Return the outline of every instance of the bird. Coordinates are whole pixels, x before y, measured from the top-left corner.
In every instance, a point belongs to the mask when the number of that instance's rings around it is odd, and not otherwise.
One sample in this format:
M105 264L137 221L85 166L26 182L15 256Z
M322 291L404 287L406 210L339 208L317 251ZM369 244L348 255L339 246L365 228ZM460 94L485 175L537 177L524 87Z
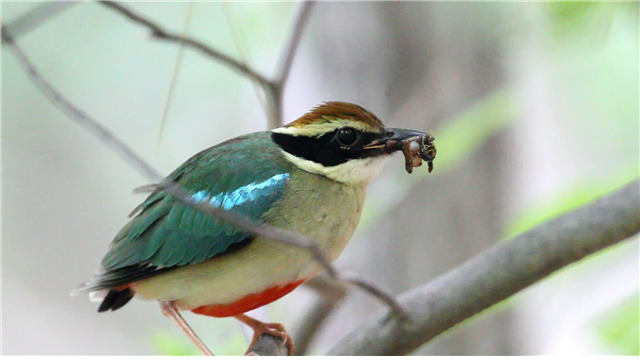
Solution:
M420 166L420 156L429 162L430 170L435 153L432 136L413 130L386 128L378 117L361 106L346 102L330 101L321 104L289 124L270 130L236 137L197 153L172 172L166 179L191 192L190 200L238 214L252 221L310 237L330 262L334 261L349 242L359 222L368 186L380 171L383 160L393 152L402 151L407 159L407 172L414 166ZM324 269L309 251L253 234L245 229L203 213L160 188L156 188L130 215L131 219L116 235L94 275L72 292L73 295L89 292L91 299L101 301L97 312L116 311L135 297L159 302L162 313L182 329L204 355L214 355L181 316L180 310L213 317L234 317L254 329L252 345L260 335L267 333L282 338L291 354L294 348L293 341L281 324L262 322L243 314L281 298ZM418 157L415 144L421 145Z

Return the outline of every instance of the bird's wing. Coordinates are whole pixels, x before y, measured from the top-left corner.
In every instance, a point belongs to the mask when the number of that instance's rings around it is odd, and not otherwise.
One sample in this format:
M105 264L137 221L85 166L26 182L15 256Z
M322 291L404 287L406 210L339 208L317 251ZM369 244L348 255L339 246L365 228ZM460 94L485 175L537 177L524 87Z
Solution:
M139 213L117 234L101 264L101 268L95 276L78 290L83 291L117 287L180 266L195 264L223 253L234 245L250 239L250 234L238 227L221 220L217 220L180 202L170 195L162 191L154 191L138 208ZM167 177L194 193L191 199L201 202L207 202L217 207L235 212L255 221L260 221L263 214L270 209L281 196L290 176L287 168L282 163L274 162L272 150L246 143L254 140L238 138L211 148L194 156Z

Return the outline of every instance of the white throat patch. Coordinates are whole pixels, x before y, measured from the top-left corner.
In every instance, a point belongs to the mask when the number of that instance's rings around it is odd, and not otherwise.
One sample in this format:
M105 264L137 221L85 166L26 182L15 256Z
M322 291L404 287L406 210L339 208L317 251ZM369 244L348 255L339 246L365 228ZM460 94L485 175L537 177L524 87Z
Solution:
M377 176L380 171L384 157L357 159L350 160L341 164L333 166L327 166L308 160L297 157L287 152L282 151L286 159L302 170L316 174L325 176L335 181L341 182L349 185L365 183L369 183L373 178Z

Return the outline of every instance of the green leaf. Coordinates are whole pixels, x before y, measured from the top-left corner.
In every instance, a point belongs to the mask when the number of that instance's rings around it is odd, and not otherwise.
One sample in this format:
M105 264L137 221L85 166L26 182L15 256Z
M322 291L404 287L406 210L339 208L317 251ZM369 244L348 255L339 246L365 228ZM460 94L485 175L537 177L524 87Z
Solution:
M636 293L600 316L595 324L598 334L604 345L610 348L615 355L640 355L640 293Z
M603 181L597 181L580 184L572 184L571 188L559 194L552 199L547 199L540 203L525 210L515 217L506 228L504 238L511 238L539 224L552 219L571 210L587 204L637 178L637 167L634 163L626 170L621 172L617 175Z
M160 355L181 356L196 356L200 354L194 344L190 342L186 336L180 337L176 336L173 332L158 332L153 335L152 342L153 346Z

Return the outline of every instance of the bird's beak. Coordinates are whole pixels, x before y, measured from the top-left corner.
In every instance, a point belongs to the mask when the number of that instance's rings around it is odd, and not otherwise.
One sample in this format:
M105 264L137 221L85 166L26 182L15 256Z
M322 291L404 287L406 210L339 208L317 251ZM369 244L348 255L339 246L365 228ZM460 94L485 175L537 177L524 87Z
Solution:
M409 140L419 140L424 139L428 142L432 142L434 138L430 135L419 131L414 130L390 128L384 128L383 137L377 139L364 146L363 149L368 150L378 149L389 153L402 150L403 142L407 142Z
M407 170L410 174L412 169L421 165L423 160L428 162L429 166L429 172L431 172L436 154L436 149L433 141L436 139L430 134L414 130L390 128L385 128L382 137L372 141L363 147L364 150L378 151L389 154L398 151L402 151L405 157Z

